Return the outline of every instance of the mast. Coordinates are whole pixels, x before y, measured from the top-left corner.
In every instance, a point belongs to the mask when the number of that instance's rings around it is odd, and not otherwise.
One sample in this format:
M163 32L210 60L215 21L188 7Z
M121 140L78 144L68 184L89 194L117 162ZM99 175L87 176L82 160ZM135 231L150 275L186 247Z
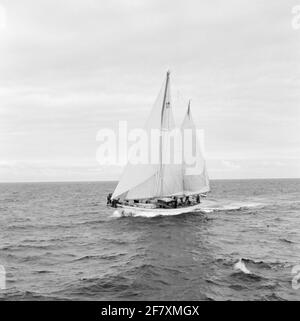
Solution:
M190 108L191 100L189 100L187 113L190 118Z
M184 138L183 136L182 143L182 181L183 191L183 195L185 195L185 187L184 180L185 182L184 177L185 173L184 162L184 155L185 149ZM185 115L187 115L190 120L191 114L190 109L191 101L190 99L188 103L187 114Z
M160 182L159 191L159 196L162 196L163 194L163 166L162 153L163 133L164 116L166 101L168 89L170 73L169 69L167 72L166 79L166 81L164 95L162 107L161 112L161 117L160 134L159 153L160 168L159 175Z

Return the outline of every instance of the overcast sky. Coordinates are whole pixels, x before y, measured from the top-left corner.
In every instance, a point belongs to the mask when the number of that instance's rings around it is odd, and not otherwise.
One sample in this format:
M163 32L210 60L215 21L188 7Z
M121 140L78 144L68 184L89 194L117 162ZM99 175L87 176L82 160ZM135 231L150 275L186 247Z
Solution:
M208 161L208 171L211 178L245 178L300 177L300 79L300 29L292 29L292 9L300 1L278 0L229 0L225 1L209 0L166 1L158 0L84 0L6 1L0 0L0 113L0 181L42 181L118 179L121 171L118 167L102 167L96 163L96 151L99 144L96 140L97 131L104 127L116 127L118 120L127 120L133 128L144 122L159 91L167 69L171 69L173 95L180 103L173 107L177 122L182 120L188 99L192 98L192 111L198 125L205 130L205 143Z

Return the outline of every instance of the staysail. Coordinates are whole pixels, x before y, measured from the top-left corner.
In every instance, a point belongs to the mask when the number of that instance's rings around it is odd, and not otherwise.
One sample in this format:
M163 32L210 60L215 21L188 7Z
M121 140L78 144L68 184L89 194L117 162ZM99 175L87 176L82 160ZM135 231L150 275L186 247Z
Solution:
M188 109L184 119L181 127L183 139L183 166L182 170L183 178L183 185L184 195L190 195L208 192L210 189L209 184L209 180L206 167L206 163L203 154L203 152L198 140L196 127L194 122L192 118L190 107L190 103L189 101ZM189 156L192 156L189 160Z

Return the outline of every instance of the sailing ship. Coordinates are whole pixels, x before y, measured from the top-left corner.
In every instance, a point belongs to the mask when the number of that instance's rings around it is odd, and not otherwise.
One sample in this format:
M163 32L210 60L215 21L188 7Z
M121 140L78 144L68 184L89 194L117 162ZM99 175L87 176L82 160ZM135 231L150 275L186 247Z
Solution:
M159 130L159 142L155 146L158 150L158 161L145 164L135 164L129 160L124 170L120 180L108 202L119 211L121 215L134 215L142 212L153 213L156 215L173 215L193 212L201 210L201 206L200 197L206 196L206 193L210 191L208 174L207 173L206 164L200 144L197 136L196 127L192 117L190 101L185 116L180 129L181 133L190 132L189 139L185 139L182 135L180 141L174 142L178 148L171 148L171 136L174 132L175 124L172 110L170 84L170 73L168 70L163 86L153 107L149 117L143 129L150 135L152 130ZM193 165L186 161L185 152L193 150L195 155ZM171 161L168 153L172 150L172 156L181 155L181 161L175 162L173 157Z

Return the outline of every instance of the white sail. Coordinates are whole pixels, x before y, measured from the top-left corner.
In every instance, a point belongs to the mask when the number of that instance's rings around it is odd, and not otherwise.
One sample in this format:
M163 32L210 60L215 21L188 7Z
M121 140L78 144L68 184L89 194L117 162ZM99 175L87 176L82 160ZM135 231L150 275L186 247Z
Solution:
M199 143L197 135L196 127L192 118L190 108L190 104L189 102L188 110L182 124L181 129L183 134L183 169L182 167L183 175L183 187L185 195L190 195L208 192L210 189L209 184L209 180L206 167L206 163L203 154L203 152ZM194 158L194 162L190 164L187 159L186 155L192 155ZM191 134L191 139L185 139L184 136L189 133Z
M165 196L182 195L183 190L182 169L182 159L180 159L180 162L176 162L176 155L177 157L179 152L181 155L181 149L175 147L181 147L181 140L177 141L182 137L173 136L173 131L175 128L175 123L172 110L170 84L169 80L168 82L165 99L166 101L165 106L162 110L161 129L162 138L161 143L161 165L160 170L158 174L159 184L159 191L158 196Z
M169 74L168 72L166 81L155 103L144 128L147 133L149 139L152 130L158 130L161 134L160 142L157 145L159 157L159 162L151 162L150 158L148 164L133 164L130 159L116 188L112 196L113 199L119 198L122 199L144 199L170 195L177 195L182 194L183 189L182 172L182 165L173 162L165 164L166 152L168 150L170 142L169 136L171 130L175 128L170 97L170 87ZM151 147L149 143L149 148Z

